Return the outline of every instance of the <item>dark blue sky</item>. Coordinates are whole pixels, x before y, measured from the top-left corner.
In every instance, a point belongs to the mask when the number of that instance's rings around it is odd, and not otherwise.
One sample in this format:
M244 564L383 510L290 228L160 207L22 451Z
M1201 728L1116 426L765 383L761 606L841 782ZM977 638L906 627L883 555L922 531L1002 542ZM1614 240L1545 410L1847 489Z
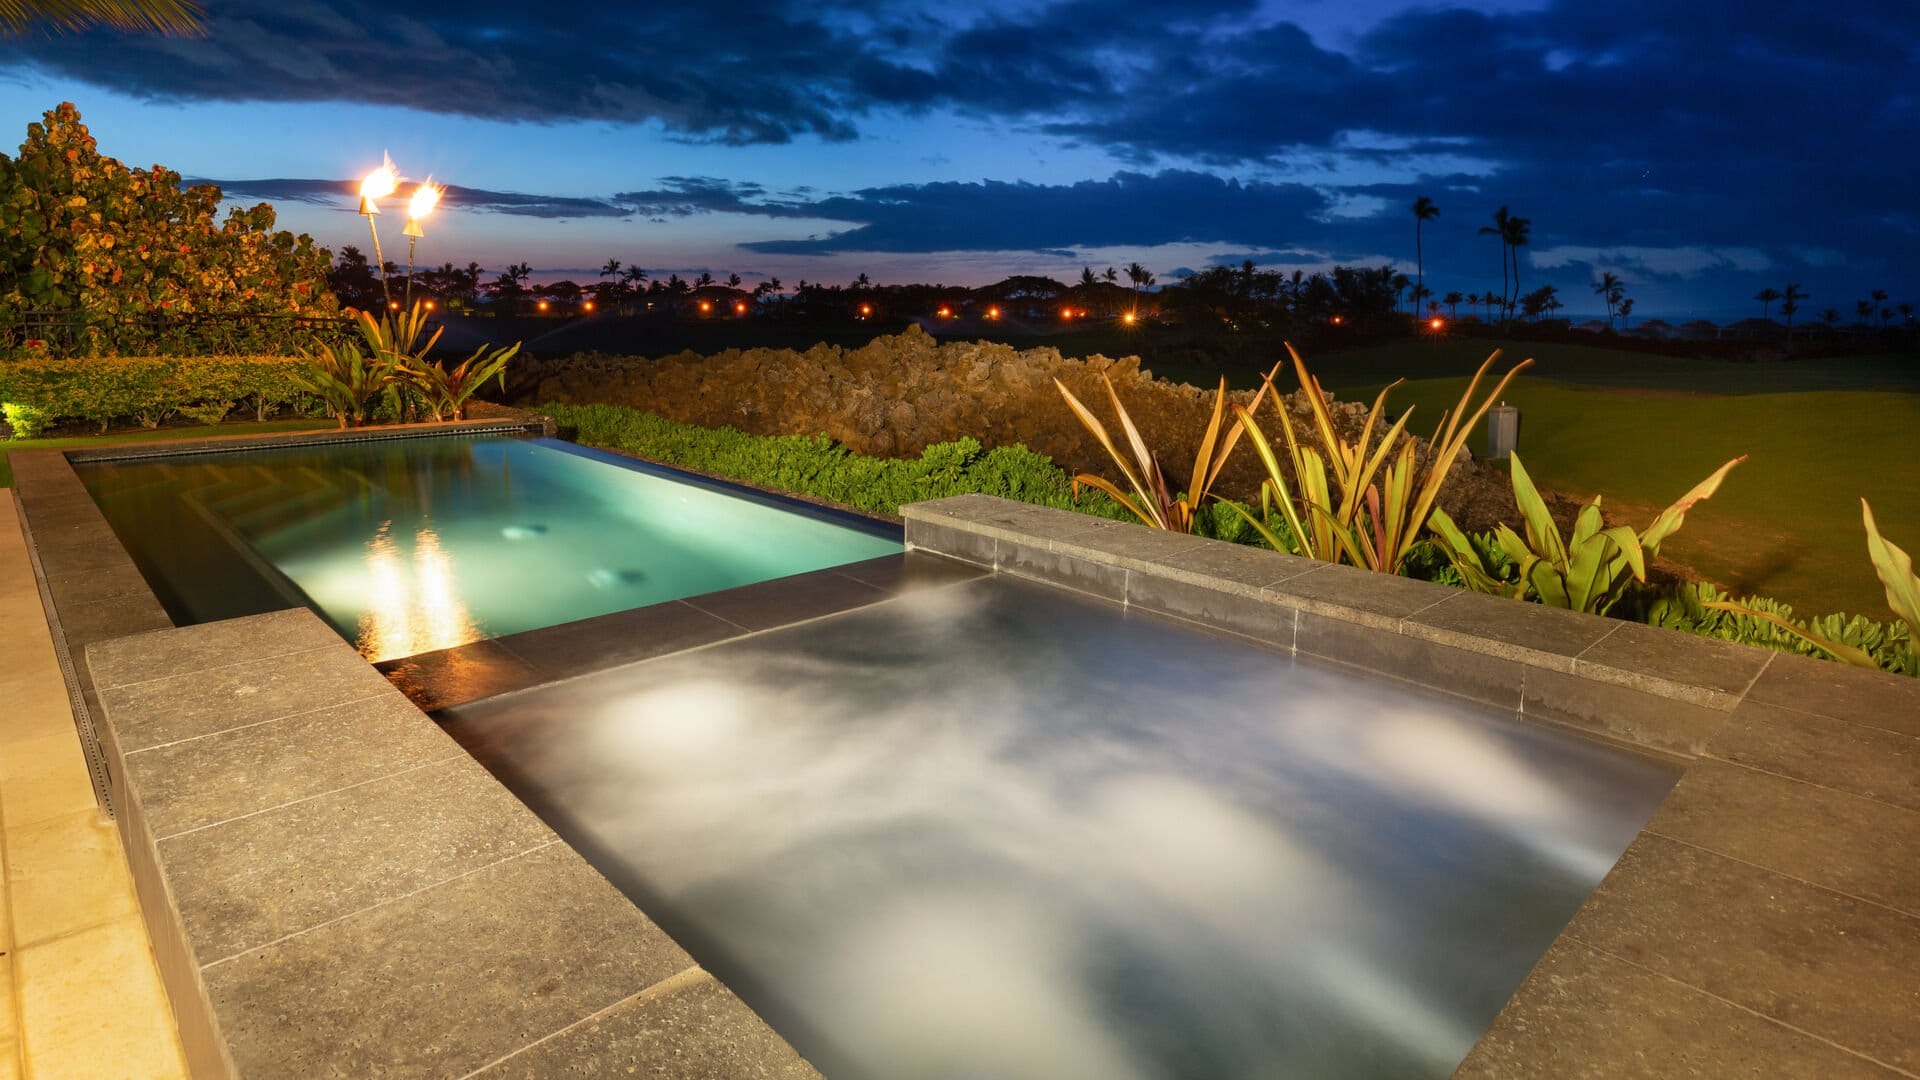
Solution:
M1744 313L1755 290L1799 280L1813 295L1808 315L1887 289L1895 300L1919 301L1920 5L1912 0L1580 0L1479 0L1453 5L1394 0L1188 0L1179 4L844 2L623 5L432 4L401 12L367 0L207 0L211 34L200 41L141 39L105 33L0 44L0 121L10 142L57 100L75 100L109 154L220 181L233 197L274 200L287 224L334 246L365 239L345 186L389 152L408 177L432 176L465 189L429 225L422 261L531 262L547 276L588 277L607 257L665 270L820 280L935 280L973 285L1019 271L1060 275L1138 260L1160 274L1248 257L1282 269L1413 261L1411 199L1426 193L1443 211L1425 230L1428 281L1442 291L1499 288L1499 245L1475 232L1502 203L1535 223L1523 280L1555 283L1576 313L1595 307L1585 285L1603 269L1622 275L1644 314Z

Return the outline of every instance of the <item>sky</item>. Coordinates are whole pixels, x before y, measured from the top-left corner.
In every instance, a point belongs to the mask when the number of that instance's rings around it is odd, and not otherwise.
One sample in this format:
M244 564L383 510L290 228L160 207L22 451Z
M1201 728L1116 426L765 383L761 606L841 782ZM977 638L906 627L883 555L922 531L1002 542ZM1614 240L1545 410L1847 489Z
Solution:
M1500 245L1477 231L1501 205L1534 224L1520 263L1523 288L1554 283L1572 315L1599 310L1588 284L1606 270L1623 277L1641 315L1757 316L1756 290L1798 282L1811 295L1804 318L1886 289L1890 302L1920 302L1920 4L1910 0L1458 0L1183 0L1179 3L822 0L650 6L443 2L396 8L369 0L206 0L208 35L194 40L100 32L0 41L0 149L58 101L75 101L106 154L218 183L232 202L272 201L285 225L331 247L368 242L352 197L355 180L390 154L403 176L455 185L418 246L421 263L532 264L538 278L591 281L608 258L666 273L838 282L985 284L1012 273L1077 274L1138 261L1161 277L1245 259L1280 270L1391 264L1416 272L1413 199L1426 194L1442 211L1421 232L1426 281L1439 292L1500 289ZM388 257L400 251L398 201L382 219Z

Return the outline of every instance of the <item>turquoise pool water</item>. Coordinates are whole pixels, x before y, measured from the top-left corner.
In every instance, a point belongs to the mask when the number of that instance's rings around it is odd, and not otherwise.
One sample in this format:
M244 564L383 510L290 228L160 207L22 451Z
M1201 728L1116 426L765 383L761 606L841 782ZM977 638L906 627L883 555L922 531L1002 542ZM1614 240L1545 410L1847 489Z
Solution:
M413 438L78 463L76 470L176 622L185 625L301 604L311 606L375 662L900 552L899 531L861 519L765 498L544 439L492 436Z

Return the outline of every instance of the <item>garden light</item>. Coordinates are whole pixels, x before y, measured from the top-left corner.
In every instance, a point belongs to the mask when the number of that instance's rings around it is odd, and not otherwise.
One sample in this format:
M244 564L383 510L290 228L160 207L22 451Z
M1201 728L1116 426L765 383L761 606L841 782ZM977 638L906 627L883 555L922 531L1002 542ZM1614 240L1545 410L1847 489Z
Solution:
M1137 315L1132 312L1128 312L1122 315L1123 323L1129 326L1134 325L1137 320Z
M990 306L987 312L987 318L991 320L996 320L1000 318L1001 312L999 307L995 306Z
M588 313L591 313L595 308L594 302L590 301L586 301L583 305L583 310Z
M1437 331L1441 330L1444 324L1442 319L1436 317L1436 318L1431 319L1429 325L1432 330Z
M743 301L736 301L734 308L735 313L739 315L745 315L747 311L747 304Z
M703 314L711 312L712 306L711 302L704 300L700 302L699 309Z
M549 302L545 300L540 300L537 305L540 312L547 312L550 306Z

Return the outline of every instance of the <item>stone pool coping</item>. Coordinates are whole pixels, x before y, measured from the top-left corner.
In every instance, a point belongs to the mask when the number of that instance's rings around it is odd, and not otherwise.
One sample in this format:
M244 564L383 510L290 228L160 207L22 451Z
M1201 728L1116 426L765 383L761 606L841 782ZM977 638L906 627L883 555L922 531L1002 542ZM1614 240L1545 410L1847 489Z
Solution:
M564 1072L807 1079L818 1074L753 1012L700 967L309 609L299 608L175 629L69 462L363 439L522 431L551 434L548 423L487 420L450 424L211 438L145 446L15 453L15 497L48 617L106 806L113 807L192 1075L203 1077L298 1074L546 1076ZM866 565L835 584L872 602L909 583L914 574ZM815 587L793 603L832 601L834 590Z
M1456 1077L1747 1075L1777 1077L1920 1076L1920 823L1920 681L1592 616L985 496L971 495L903 507L908 546L1250 638L1275 648L1348 665L1510 711L1519 717L1669 758L1686 766L1680 781L1459 1067Z

